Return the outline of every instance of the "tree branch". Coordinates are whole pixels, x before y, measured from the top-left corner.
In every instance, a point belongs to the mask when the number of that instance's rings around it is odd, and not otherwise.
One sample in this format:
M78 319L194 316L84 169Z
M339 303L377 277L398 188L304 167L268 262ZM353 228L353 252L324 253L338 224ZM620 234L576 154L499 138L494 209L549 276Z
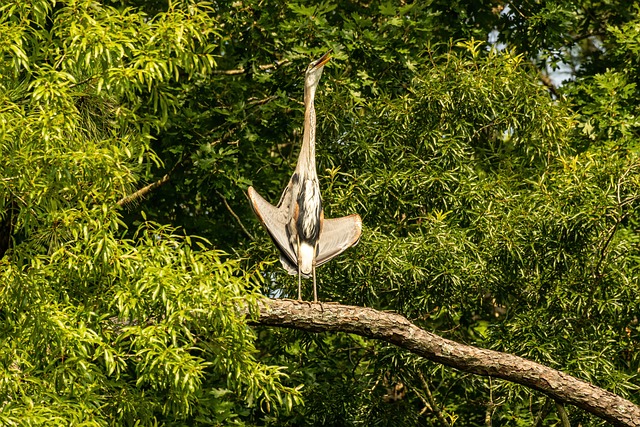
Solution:
M365 337L382 340L410 351L429 360L473 374L496 377L537 390L558 401L574 405L617 426L640 427L640 407L612 393L564 373L514 355L470 346L451 341L421 329L399 314L379 311L369 308L342 305L330 303L315 303L277 299L266 299L260 303L258 316L250 322L256 324L291 328L314 332L334 331L352 333Z
M165 174L161 179L142 188L131 194L124 197L117 202L117 206L123 206L127 204L135 201L143 197L150 192L164 184L169 181L170 178L168 174Z
M232 215L239 225L244 233L252 240L255 240L255 238L244 226L239 216L236 214L228 203L227 199L221 193L216 190L217 195L222 199L225 206L231 215Z

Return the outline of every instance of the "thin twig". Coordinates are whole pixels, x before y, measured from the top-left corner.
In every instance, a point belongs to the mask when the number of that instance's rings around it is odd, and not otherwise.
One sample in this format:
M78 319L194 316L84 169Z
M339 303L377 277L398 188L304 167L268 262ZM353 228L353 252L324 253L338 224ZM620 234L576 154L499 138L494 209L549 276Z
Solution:
M29 209L31 213L35 216L37 216L37 214L35 210L32 207L28 206L27 202L24 199L14 192L13 192L11 188L9 188L10 193L21 202L24 206L24 207Z
M551 408L552 402L553 402L551 398L546 397L544 403L537 416L532 427L538 427L542 426L542 423L547 416Z
M544 74L541 71L539 74L540 81L543 83L556 99L560 99L560 95L556 87L551 80L549 76Z
M622 213L619 217L615 219L615 224L608 230L608 237L604 243L600 251L600 256L595 268L594 274L597 279L601 276L600 270L606 255L606 252L614 237L620 224L627 216L627 214ZM635 196L630 199L622 200L621 189L625 178L636 168L640 165L639 163L634 163L618 178L616 185L616 192L618 207L621 211L626 204L633 203Z
M260 65L258 68L263 71L270 69L279 67L286 64L290 62L290 60L285 58L286 59L284 59L280 61L275 61L275 63L271 64Z
M603 31L599 31L597 32L589 32L573 36L572 39L572 43L576 43L584 39L586 39L592 37L603 37L607 35L607 33Z
M428 412L433 412L433 410L431 406L423 396L422 394L417 388L410 385L410 388L422 402L424 406L424 408L420 411L419 416L422 416L425 412L430 411Z
M485 425L488 427L492 427L492 414L495 406L493 400L493 394L492 379L493 378L489 377L489 383L490 399L485 414Z
M298 99L292 97L288 97L289 100L293 102L297 103L302 106L304 105L304 102L303 102Z
M440 410L431 393L428 384L424 378L421 371L418 370L418 375L422 383L426 396L431 407L436 415L436 416L443 426L447 427L451 427L450 423L446 419Z
M556 408L560 417L562 424L563 427L571 427L567 412L564 406L561 402L556 401Z
M222 199L225 206L230 213L236 220L245 234L252 240L255 240L255 238L244 226L240 218L233 210L228 203L226 198L219 192L216 189L216 192L221 199Z
M616 185L616 188L618 204L622 206L623 202L621 199L621 192L622 182L632 171L640 166L640 162L636 162L627 168L624 173L620 176Z
M69 85L70 88L73 88L87 83L98 78L106 73L107 72L103 72L96 75L92 75L82 80Z
M608 237L603 246L600 252L600 256L597 264L595 268L594 275L597 278L601 277L601 272L600 274L601 267L606 255L605 251L606 252L616 232L619 225L626 216L627 215L623 215L623 216L616 220L616 222L610 229L608 233Z
M247 68L237 68L239 69L223 70L213 70L213 74L236 75L243 74L247 72ZM290 59L284 59L280 61L275 61L275 63L271 64L259 65L258 68L263 71L279 67L290 62Z
M510 3L509 6L510 7L514 9L522 18L527 19L529 18L523 14L516 6Z
M252 98L248 99L247 102L250 105L263 105L277 98L277 97L278 96L274 95L262 99L258 99Z
M213 74L236 75L246 73L246 69L244 68L239 68L241 69L221 70L213 70Z
M117 202L117 206L123 206L127 204L131 203L145 196L150 192L168 182L170 178L169 174L165 174L161 179L142 188L131 194L124 197Z

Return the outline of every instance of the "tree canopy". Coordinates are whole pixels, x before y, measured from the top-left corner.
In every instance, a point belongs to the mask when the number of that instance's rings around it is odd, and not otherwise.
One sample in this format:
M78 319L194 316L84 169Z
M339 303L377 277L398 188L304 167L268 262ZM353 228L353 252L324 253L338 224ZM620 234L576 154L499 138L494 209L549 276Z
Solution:
M499 1L363 2L241 0L232 2L95 0L8 0L0 6L0 418L5 425L34 425L55 422L65 425L510 425L601 425L602 421L576 407L556 405L544 394L507 381L466 374L426 360L394 346L345 333L313 333L248 324L263 297L296 297L297 279L280 268L275 248L251 211L245 195L249 184L276 203L295 165L303 129L303 70L312 59L333 48L316 97L319 172L326 217L360 213L364 226L360 244L318 270L319 299L401 313L417 325L449 340L519 356L567 373L640 404L640 215L639 107L640 8L628 1L553 1L509 3Z

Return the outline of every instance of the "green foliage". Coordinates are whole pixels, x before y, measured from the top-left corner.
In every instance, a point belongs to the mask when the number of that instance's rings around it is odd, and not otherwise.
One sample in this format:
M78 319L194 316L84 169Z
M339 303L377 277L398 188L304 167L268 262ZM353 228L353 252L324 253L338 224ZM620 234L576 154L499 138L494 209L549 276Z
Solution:
M2 392L7 405L2 409L6 419L29 424L57 412L63 420L68 411L77 412L80 420L96 425L148 423L154 420L228 421L236 416L231 412L235 394L251 401L256 399L266 404L288 390L277 383L283 374L278 369L261 365L254 360L253 335L237 312L238 304L255 304L255 297L248 297L254 286L244 277L236 275L236 263L224 260L214 251L192 251L190 239L174 235L171 229L146 224L133 241L112 238L108 219L100 211L91 212L83 228L71 230L72 236L51 255L31 256L22 267L4 262L2 300L5 343L2 350L4 384L11 388Z
M345 133L345 161L335 160L336 164L354 163L349 180L332 180L328 187L341 212L360 211L368 228L350 260L324 268L319 287L328 299L394 310L407 314L417 322L455 340L482 345L523 356L563 370L629 397L637 395L639 361L630 357L638 348L631 336L640 300L636 284L638 239L625 225L634 214L638 194L637 157L623 158L597 155L600 151L578 154L572 151L574 116L564 105L553 101L518 63L518 56L491 53L480 58L448 55L432 66L404 98L372 104L364 116L372 118L366 124ZM445 378L439 387L456 389L465 382L466 404L455 404L457 413L471 425L481 424L472 415L481 411L488 392L473 379ZM536 417L512 406L520 399L527 401L520 387L499 383L492 393L505 396L496 420L511 412L526 425ZM411 375L415 368L409 368L405 385L421 386ZM448 391L447 406L456 401Z
M0 5L0 396L1 424L172 425L440 425L434 406L455 426L499 425L526 426L546 412L544 425L559 425L559 414L543 395L514 384L466 375L425 361L387 345L352 336L248 328L237 306L254 308L260 295L295 295L298 280L281 270L272 244L255 219L243 194L250 184L276 202L296 162L303 120L302 71L310 60L332 47L334 58L326 68L317 97L319 170L326 217L361 213L365 228L360 244L318 271L320 299L399 311L421 326L457 341L520 355L593 382L639 403L640 277L638 119L638 9L632 2L550 1L510 4L497 1L365 2L288 2L245 0L235 2L35 0ZM565 63L573 78L550 94L538 77ZM170 180L123 208L119 200L167 174ZM573 425L594 426L600 423L577 408L567 408ZM494 29L505 48L482 43Z
M150 150L151 132L161 130L178 107L179 82L205 78L215 64L211 52L220 40L212 28L211 9L205 4L174 5L151 17L132 9L116 9L91 1L13 3L3 4L0 25L3 40L0 79L0 245L0 317L3 323L0 356L0 417L3 425L100 425L219 424L239 421L240 412L256 406L273 411L298 403L297 390L281 385L285 375L277 366L266 366L255 359L254 337L238 307L254 308L257 300L256 277L239 269L238 262L211 248L208 241L187 236L175 228L146 221L128 231L116 202L137 187L144 173L163 162Z

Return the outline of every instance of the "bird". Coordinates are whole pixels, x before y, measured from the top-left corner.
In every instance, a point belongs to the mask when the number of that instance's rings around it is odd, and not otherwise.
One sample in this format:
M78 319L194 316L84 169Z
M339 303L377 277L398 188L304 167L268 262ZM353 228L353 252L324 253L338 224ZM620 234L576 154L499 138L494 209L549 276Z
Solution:
M311 62L305 71L304 96L305 113L302 145L295 170L277 205L273 206L261 196L252 186L248 188L248 195L254 211L280 252L280 260L283 267L289 274L298 276L298 300L302 300L302 278L313 277L313 299L317 303L316 268L334 258L359 241L362 229L362 220L358 214L332 219L324 218L315 158L316 134L316 116L314 102L316 91L324 66L331 58L329 51L316 60Z

